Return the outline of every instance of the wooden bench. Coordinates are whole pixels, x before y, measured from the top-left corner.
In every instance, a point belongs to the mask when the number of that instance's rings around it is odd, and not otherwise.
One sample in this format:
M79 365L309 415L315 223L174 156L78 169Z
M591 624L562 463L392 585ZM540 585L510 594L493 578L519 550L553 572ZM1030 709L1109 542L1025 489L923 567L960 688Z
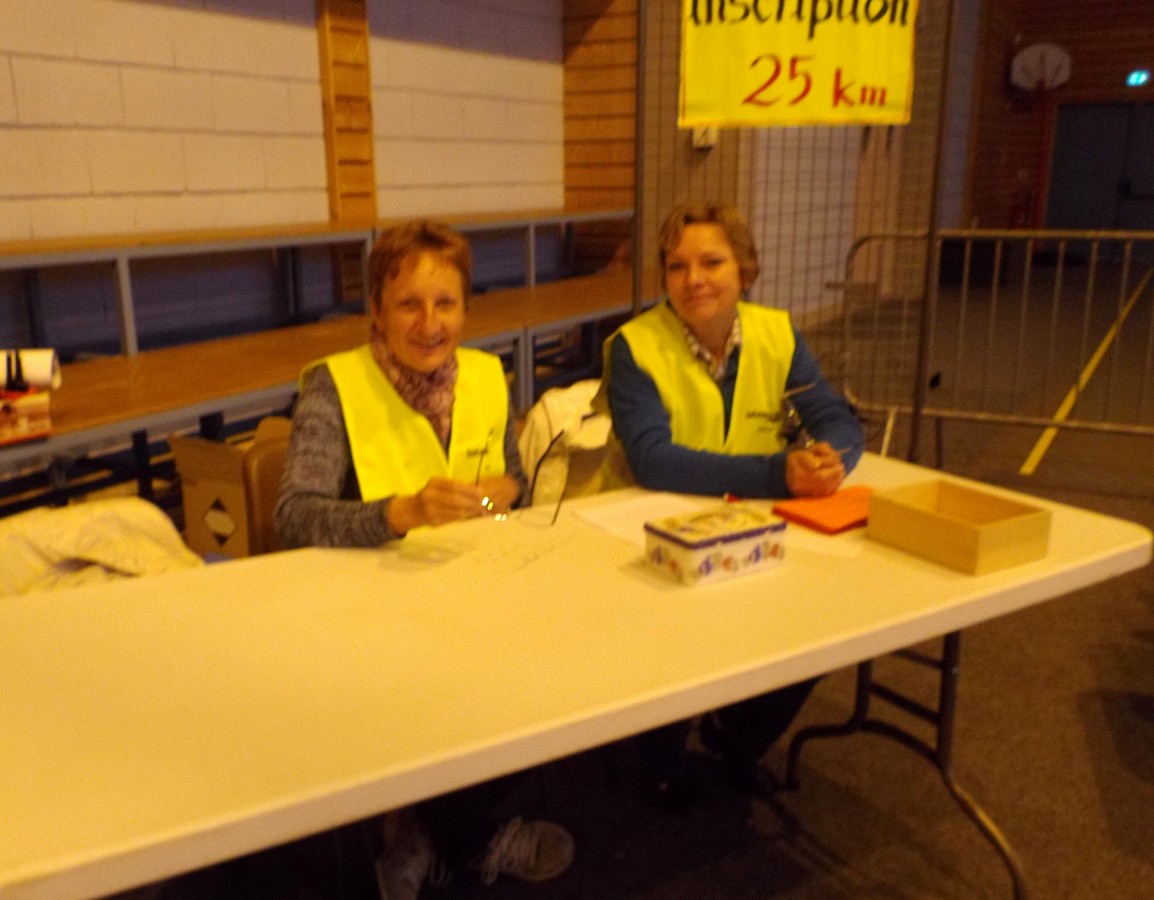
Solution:
M150 454L150 436L193 428L210 431L225 419L251 418L287 406L295 393L300 369L311 360L364 343L369 335L369 316L355 314L284 328L186 345L64 364L62 386L52 393L53 434L45 440L0 447L0 473L27 468L61 468L76 459L132 444L141 494L148 496ZM633 280L630 271L620 270L526 287L497 290L476 295L471 302L464 335L465 344L497 351L512 347L515 407L523 414L535 397L535 344L542 335L629 313L633 307Z
M300 223L279 226L44 239L0 242L0 270L24 270L24 301L35 344L43 345L43 329L38 304L38 271L51 267L98 263L114 264L116 270L121 352L131 356L139 351L132 283L132 262L139 259L172 258L262 250L286 250L281 266L284 301L287 309L294 310L299 289L297 278L299 249L308 246L334 246L356 243L362 247L365 261L375 233L369 225L359 228L329 223Z
M299 306L299 252L303 247L356 245L361 248L362 278L374 237L386 226L404 220L386 220L361 226L330 223L300 223L253 227L20 240L0 242L0 271L22 271L25 310L32 332L32 344L42 346L46 344L39 306L39 270L52 267L99 263L115 265L120 329L120 352L128 356L140 352L132 284L132 262L143 259L174 258L264 250L283 250L281 277L283 304L291 316ZM535 210L440 217L464 233L511 231L523 233L526 285L537 282L536 246L538 230L547 227L567 228L578 223L632 218L632 209L606 210Z
M524 250L525 286L532 286L538 283L537 236L543 229L560 228L571 254L573 236L571 227L584 223L631 220L633 216L632 208L616 209L578 210L560 210L542 209L479 214L465 214L436 217L465 234L506 231L521 232ZM385 220L380 225L381 230L389 225L398 223L405 220Z

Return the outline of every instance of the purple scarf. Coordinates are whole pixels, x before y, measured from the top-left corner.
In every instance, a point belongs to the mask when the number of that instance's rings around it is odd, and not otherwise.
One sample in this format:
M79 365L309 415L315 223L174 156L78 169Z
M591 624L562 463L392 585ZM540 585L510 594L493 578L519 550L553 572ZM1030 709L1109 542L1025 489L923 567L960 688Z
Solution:
M451 418L458 368L455 354L451 355L442 366L427 375L403 366L387 348L384 338L374 326L370 342L370 348L374 359L399 395L409 406L429 420L443 447L447 449L451 427Z

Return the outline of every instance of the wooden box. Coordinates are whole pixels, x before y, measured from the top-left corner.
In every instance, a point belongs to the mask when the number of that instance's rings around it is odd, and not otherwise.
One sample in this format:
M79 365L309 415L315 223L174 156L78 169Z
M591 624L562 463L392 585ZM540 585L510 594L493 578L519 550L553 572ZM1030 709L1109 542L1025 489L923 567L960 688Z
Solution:
M1051 512L1039 507L1004 498L995 494L939 479L877 492L871 495L867 534L870 538L969 574L981 574L1043 558L1047 552Z
M243 557L251 554L248 501L244 474L245 456L255 443L286 436L287 421L274 416L265 418L259 423L251 440L238 443L217 442L194 436L170 435L168 440L181 481L185 543L194 551L203 556Z
M190 549L203 556L215 555L241 557L248 555L247 505L243 477L243 457L249 446L207 440L201 437L172 435L168 440L181 482L185 540Z

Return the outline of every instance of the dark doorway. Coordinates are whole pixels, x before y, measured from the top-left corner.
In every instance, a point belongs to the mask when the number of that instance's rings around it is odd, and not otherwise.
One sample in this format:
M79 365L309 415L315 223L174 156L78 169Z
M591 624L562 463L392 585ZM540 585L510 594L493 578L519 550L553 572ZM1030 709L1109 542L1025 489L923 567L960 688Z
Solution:
M1058 110L1046 219L1046 227L1073 229L1154 230L1154 103L1117 104L1062 104ZM1154 253L1148 245L1135 248L1135 260L1154 261Z

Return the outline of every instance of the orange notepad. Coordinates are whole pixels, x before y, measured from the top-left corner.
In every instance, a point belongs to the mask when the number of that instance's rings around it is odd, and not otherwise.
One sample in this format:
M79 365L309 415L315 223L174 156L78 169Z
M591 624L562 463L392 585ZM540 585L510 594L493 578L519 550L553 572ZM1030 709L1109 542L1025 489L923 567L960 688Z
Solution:
M773 512L782 518L827 534L833 534L865 524L868 518L869 498L874 489L864 486L854 486L840 490L831 496L820 498L800 498L781 501L773 505Z

